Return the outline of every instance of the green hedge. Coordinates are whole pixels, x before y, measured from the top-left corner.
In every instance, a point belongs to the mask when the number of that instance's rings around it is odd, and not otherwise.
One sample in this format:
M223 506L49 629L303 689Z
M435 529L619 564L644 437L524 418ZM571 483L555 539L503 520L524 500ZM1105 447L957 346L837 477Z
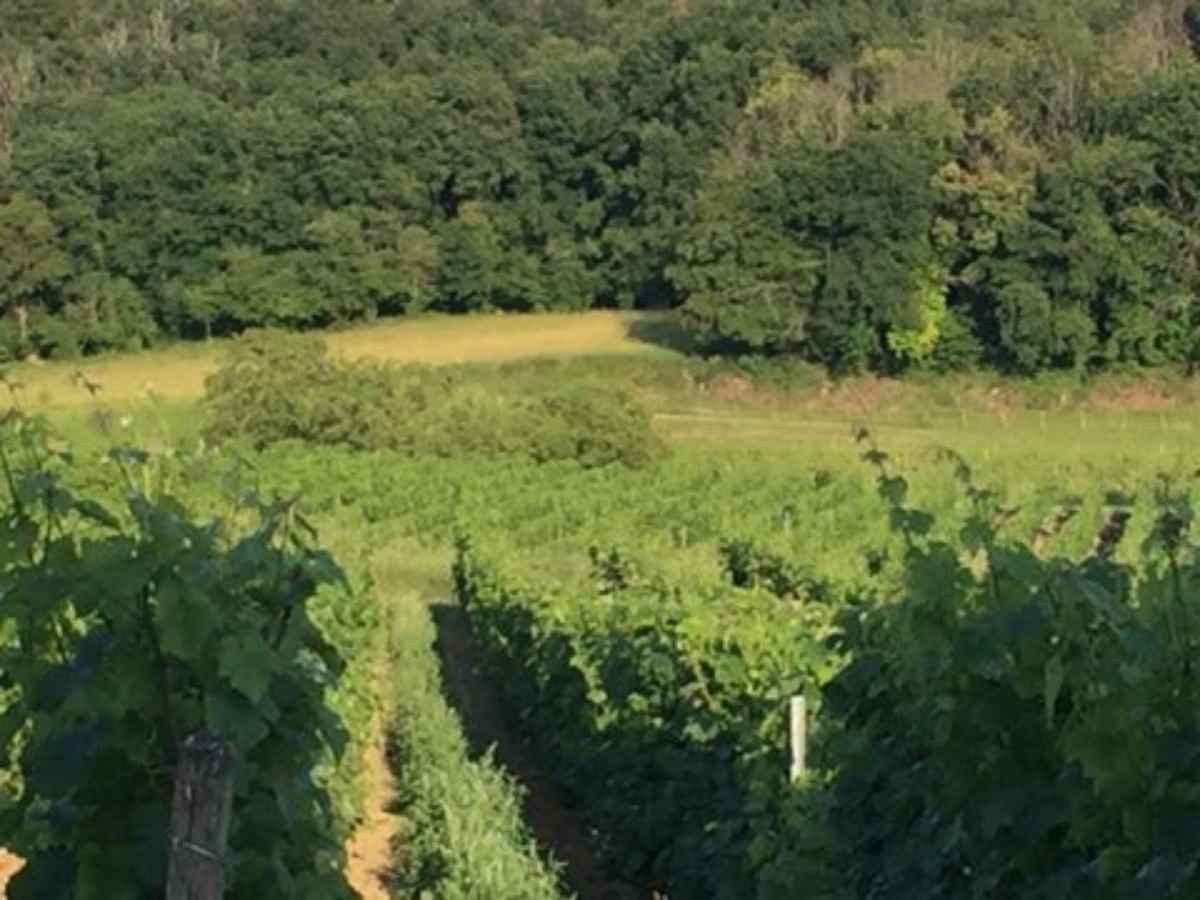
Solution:
M665 446L653 430L650 415L621 389L585 386L555 387L527 395L520 386L472 379L459 372L420 366L397 367L331 359L321 338L255 330L238 339L206 387L207 438L216 442L239 441L260 449L285 441L368 450L394 450L416 455L447 457L523 456L539 463L571 459L588 468L617 463L632 468L649 467L665 453Z

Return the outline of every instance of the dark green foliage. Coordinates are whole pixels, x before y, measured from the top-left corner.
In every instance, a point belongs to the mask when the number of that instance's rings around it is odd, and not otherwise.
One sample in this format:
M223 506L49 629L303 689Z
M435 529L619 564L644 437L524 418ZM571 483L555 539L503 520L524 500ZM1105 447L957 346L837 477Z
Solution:
M346 580L330 556L312 543L313 531L291 502L249 504L247 528L231 519L198 519L179 499L157 488L166 472L147 453L115 447L109 461L110 477L121 478L129 500L124 510L72 490L73 462L34 421L9 413L0 445L6 488L2 528L5 593L0 609L0 671L10 689L0 729L0 745L18 757L19 786L0 817L0 842L27 860L8 888L10 898L90 897L161 898L164 890L173 769L179 740L202 726L231 742L236 762L228 896L242 899L283 892L290 896L351 897L342 873L341 837L327 790L313 781L318 767L341 754L347 738L341 719L326 703L342 674L345 660L312 615L333 594L341 604L353 605Z
M797 564L744 538L722 541L719 551L726 574L733 585L740 588L763 589L782 599L806 602L812 601L821 602L829 599L831 591L830 585Z
M733 223L706 223L700 240L685 251L684 262L674 270L681 286L694 294L685 309L687 321L707 335L733 337L752 349L796 352L840 370L884 367L887 353L884 337L889 328L914 325L917 276L935 261L929 239L934 196L929 184L936 166L924 151L890 134L865 134L837 150L803 146L772 162L771 169L750 180L734 174L751 230L740 231Z
M419 366L394 367L332 359L321 337L254 330L240 337L206 385L207 438L219 442L243 442L257 449L286 441L369 450L397 450L419 455L456 456L522 455L539 462L573 460L587 469L616 463L634 469L652 466L666 450L646 410L624 391L574 386L527 396L516 390L475 384L456 372Z
M879 487L908 546L902 596L867 600L844 611L838 644L851 660L824 691L824 711L831 719L827 749L838 764L830 811L843 856L839 865L857 897L1087 898L1191 897L1197 891L1196 832L1187 826L1196 785L1194 758L1197 699L1192 660L1196 653L1195 549L1186 543L1193 512L1166 480L1159 487L1158 520L1136 566L1111 559L1130 512L1117 506L1109 513L1089 557L1083 561L1044 556L1055 525L1041 530L1033 545L1001 535L998 528L1007 515L958 462L974 511L954 544L926 538L931 520L904 505L904 480L888 472L883 454L874 454L882 468Z

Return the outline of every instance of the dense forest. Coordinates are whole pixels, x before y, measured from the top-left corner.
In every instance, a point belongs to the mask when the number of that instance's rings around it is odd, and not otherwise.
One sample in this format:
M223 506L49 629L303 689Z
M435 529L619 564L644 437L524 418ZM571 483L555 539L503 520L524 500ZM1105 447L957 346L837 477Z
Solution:
M67 356L237 331L253 326L316 327L410 312L678 307L688 328L715 349L792 354L839 371L996 367L1008 372L1200 363L1200 3L1172 0L221 0L0 0L0 345L5 356Z

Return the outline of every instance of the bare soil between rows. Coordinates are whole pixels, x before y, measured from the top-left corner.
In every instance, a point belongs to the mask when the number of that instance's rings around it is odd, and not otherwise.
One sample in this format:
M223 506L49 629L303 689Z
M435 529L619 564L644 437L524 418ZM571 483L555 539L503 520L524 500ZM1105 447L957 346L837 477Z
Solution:
M24 863L20 858L11 854L4 850L0 849L0 899L4 896L7 883L12 876L19 870Z
M395 790L393 778L386 759L384 732L381 716L373 725L372 737L364 751L365 776L367 783L366 807L362 821L346 844L346 875L350 884L363 900L390 900L391 894L387 887L392 866L393 841L400 824L399 818L390 812Z
M494 759L525 789L523 817L540 846L553 858L564 864L566 885L581 900L661 900L660 896L649 887L641 887L613 878L597 860L590 826L578 812L570 807L564 794L534 760L531 749L506 720L502 700L494 684L480 671L481 650L474 638L465 613L457 606L439 603L432 610L438 633L437 648L442 662L444 681L449 699L461 717L467 739L473 751L481 754L494 745Z

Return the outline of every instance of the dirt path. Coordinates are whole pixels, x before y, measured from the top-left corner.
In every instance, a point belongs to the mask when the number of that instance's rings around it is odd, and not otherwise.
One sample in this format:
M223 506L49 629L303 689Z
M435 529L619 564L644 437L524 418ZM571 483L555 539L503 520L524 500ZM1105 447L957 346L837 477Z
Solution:
M23 864L23 860L11 854L4 850L0 849L0 898L5 897L5 888L8 881Z
M372 737L364 752L365 773L367 796L363 820L346 844L347 862L346 875L351 885L363 900L390 900L387 881L393 858L392 842L400 823L399 817L389 812L395 792L393 778L385 756L384 715L380 714L372 726Z
M613 879L596 860L588 824L573 810L568 808L564 795L533 760L529 749L506 722L501 701L494 684L483 675L477 666L480 653L465 615L457 606L443 604L432 607L438 633L438 651L442 661L444 679L451 701L462 718L467 739L476 753L495 745L495 759L525 788L524 809L525 819L538 842L556 859L564 863L567 884L580 900L661 900L653 891Z
M386 762L383 740L381 734L372 740L366 752L368 794L364 819L347 844L347 876L352 886L364 900L389 900L390 895L386 886L387 875L392 863L392 840L398 829L398 818L387 811L393 796L392 778Z

